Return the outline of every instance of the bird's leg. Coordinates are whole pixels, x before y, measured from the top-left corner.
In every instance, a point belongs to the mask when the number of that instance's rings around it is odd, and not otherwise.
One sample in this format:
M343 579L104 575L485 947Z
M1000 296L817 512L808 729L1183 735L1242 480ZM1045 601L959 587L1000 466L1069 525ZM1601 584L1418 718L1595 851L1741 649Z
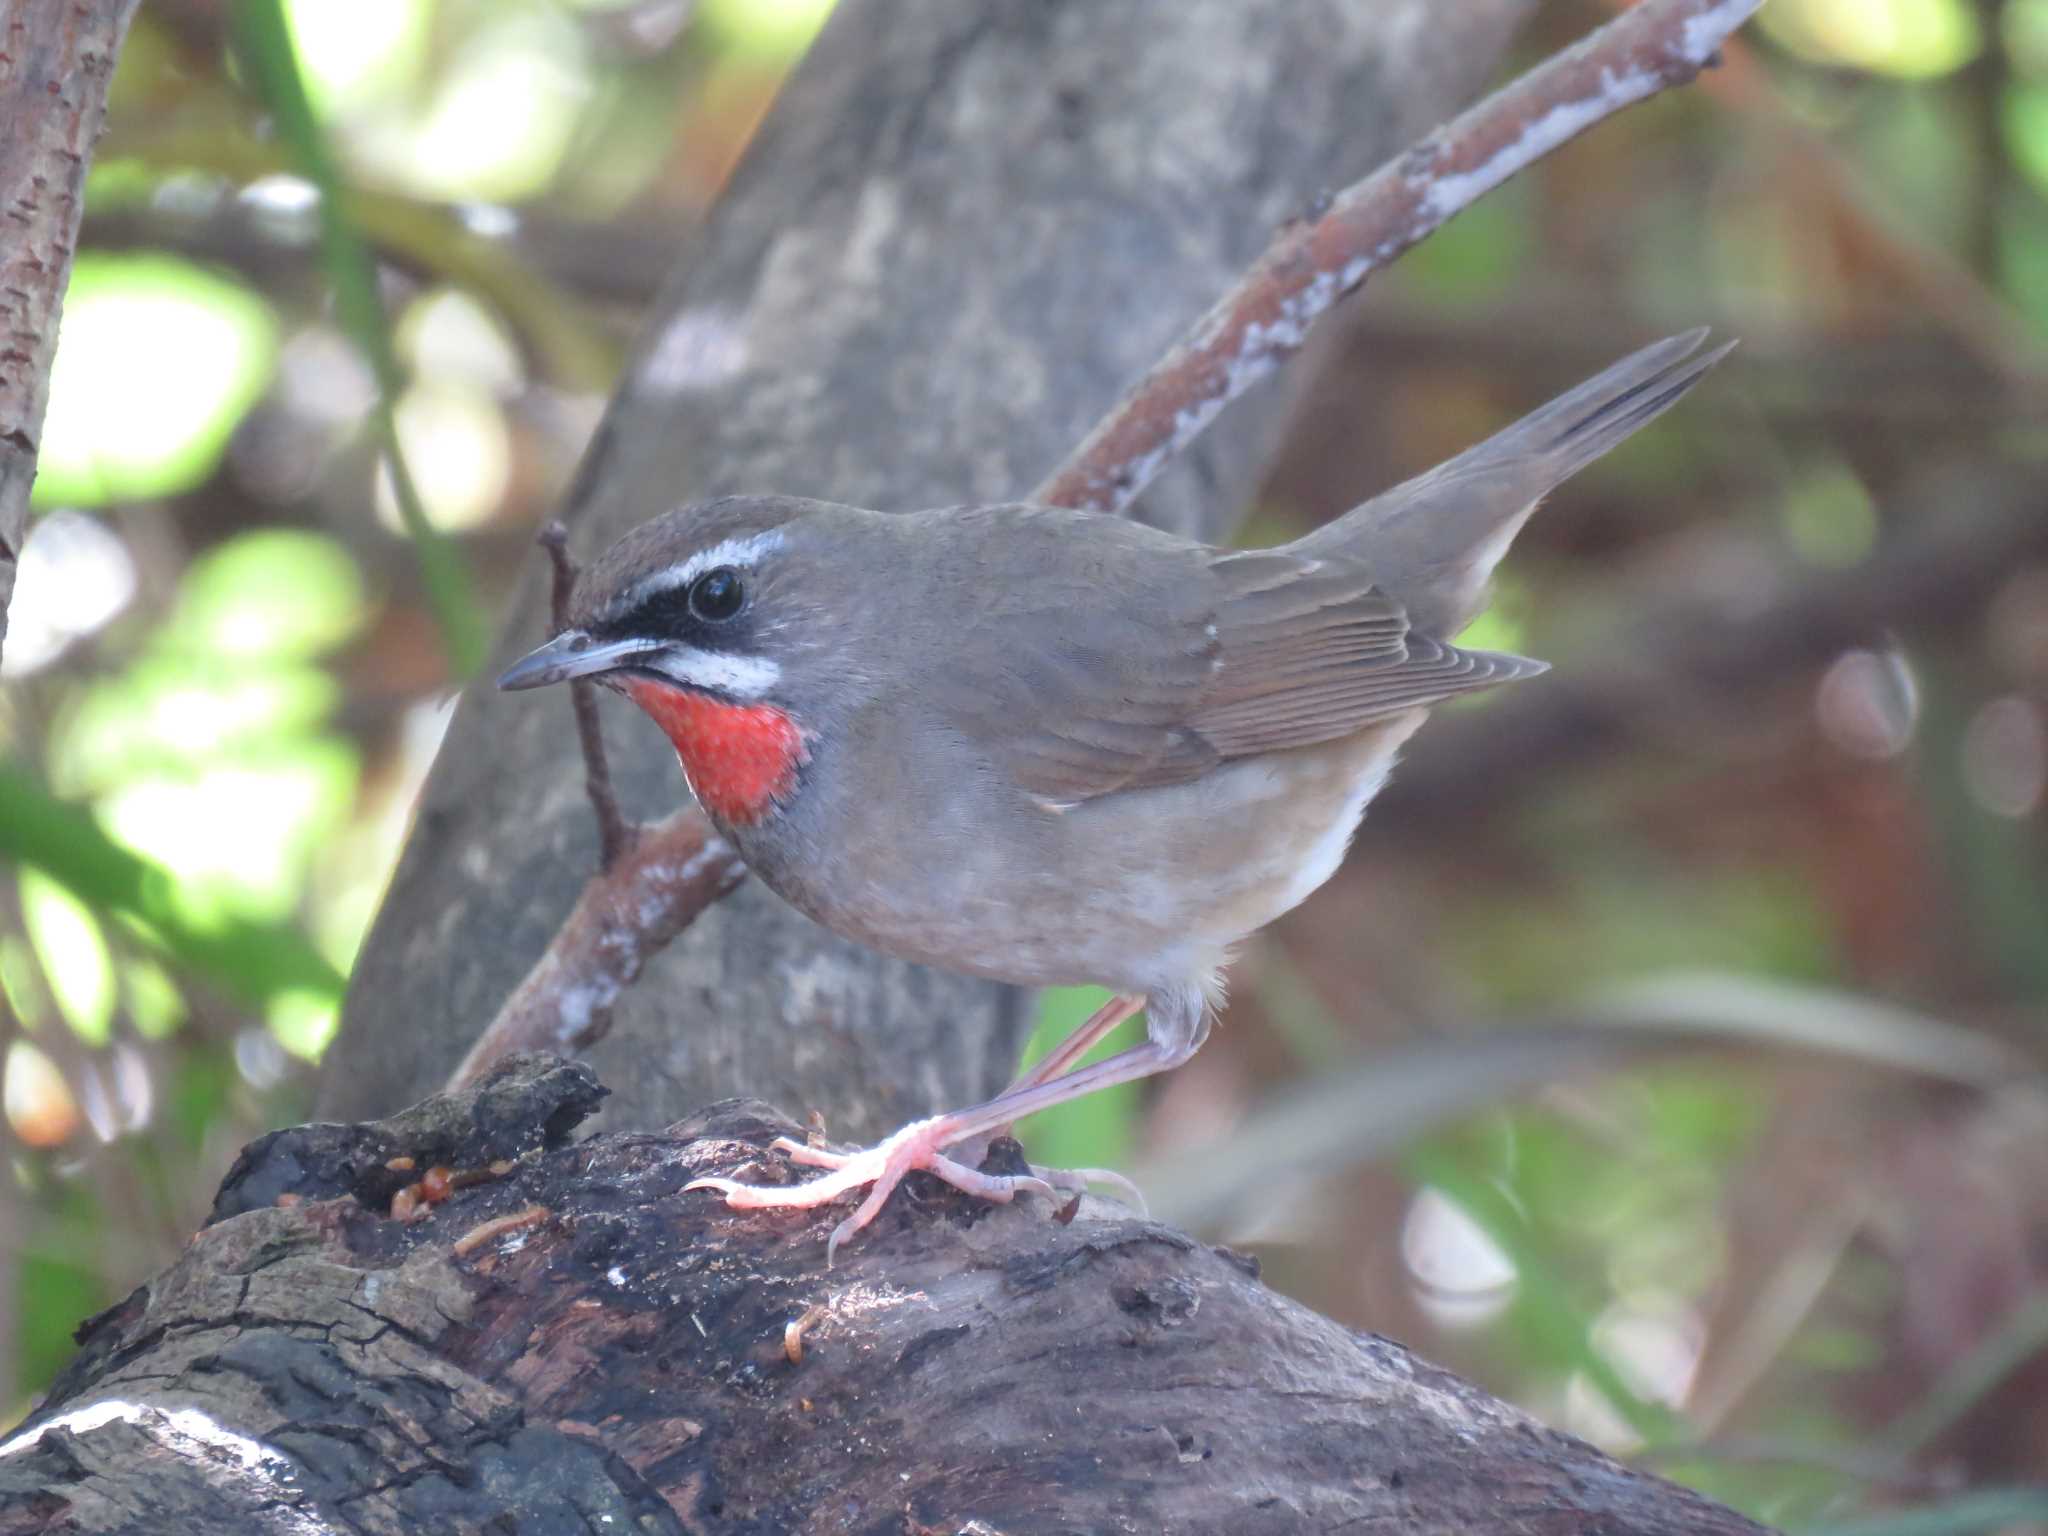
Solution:
M1005 1095L1046 1082L1066 1072L1109 1033L1142 1010L1146 1000L1141 993L1119 993L1114 995L1049 1053L1027 1069L1004 1091Z
M1004 1091L1003 1097L1039 1085L1066 1073L1110 1033L1144 1008L1146 1000L1143 993L1116 993L1047 1054L1019 1075ZM1142 1196L1130 1181L1107 1169L1048 1169L1032 1165L1033 1174L1061 1188L1080 1191L1092 1183L1108 1183L1117 1186L1141 1211L1145 1208ZM956 1160L976 1167L983 1162L990 1142L1013 1133L1011 1124L1002 1124L963 1145L955 1146Z
M1052 1186L1040 1176L985 1175L944 1155L944 1149L969 1138L984 1135L1016 1119L1119 1083L1133 1081L1175 1067L1192 1053L1192 1044L1163 1044L1150 1040L1106 1060L1080 1067L1048 1081L1012 1090L982 1105L912 1123L874 1147L850 1155L825 1152L782 1139L775 1145L799 1160L816 1166L835 1165L822 1177L794 1187L756 1187L725 1178L698 1178L685 1188L718 1190L733 1209L809 1209L830 1203L864 1186L872 1186L859 1208L835 1228L828 1242L828 1266L838 1245L871 1223L908 1171L923 1168L963 1191L1003 1204L1026 1188L1051 1196Z

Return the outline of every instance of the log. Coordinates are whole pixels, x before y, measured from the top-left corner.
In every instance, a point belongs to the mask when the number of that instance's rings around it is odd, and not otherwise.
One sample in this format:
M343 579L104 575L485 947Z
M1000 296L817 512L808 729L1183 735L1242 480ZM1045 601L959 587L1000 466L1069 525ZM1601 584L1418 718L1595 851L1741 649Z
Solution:
M588 1067L517 1055L469 1092L437 1097L385 1122L281 1130L247 1148L221 1188L212 1219L171 1269L81 1329L82 1351L28 1425L0 1446L0 1533L262 1533L810 1533L827 1536L1028 1536L1107 1531L1229 1536L1331 1531L1723 1536L1762 1528L1679 1487L1629 1469L1374 1336L1346 1330L1264 1288L1253 1260L1092 1199L1070 1215L1029 1199L993 1208L923 1176L827 1271L823 1240L836 1213L743 1218L685 1184L701 1175L788 1170L765 1146L796 1127L758 1101L721 1102L663 1133L568 1137L604 1094ZM408 1190L435 1164L455 1171L447 1197L394 1220Z

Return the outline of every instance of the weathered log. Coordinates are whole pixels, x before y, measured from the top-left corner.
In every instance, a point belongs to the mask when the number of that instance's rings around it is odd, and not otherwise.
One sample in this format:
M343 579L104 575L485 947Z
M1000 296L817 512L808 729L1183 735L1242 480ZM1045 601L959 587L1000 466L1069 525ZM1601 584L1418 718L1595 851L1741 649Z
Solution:
M727 1101L659 1135L607 1134L573 1145L565 1137L603 1094L587 1067L515 1056L475 1091L433 1099L385 1123L283 1130L251 1146L227 1178L211 1221L172 1269L81 1330L83 1350L29 1426L0 1447L0 1532L457 1533L858 1533L862 1536L1127 1532L1230 1536L1352 1529L1420 1533L1757 1533L1754 1524L1541 1425L1378 1337L1347 1331L1262 1287L1253 1261L1093 1200L1068 1219L1033 1200L992 1208L924 1177L827 1271L822 1246L834 1214L741 1218L685 1184L706 1173L788 1171L766 1142L796 1129L763 1103ZM408 1222L387 1213L434 1161L456 1170L453 1191Z

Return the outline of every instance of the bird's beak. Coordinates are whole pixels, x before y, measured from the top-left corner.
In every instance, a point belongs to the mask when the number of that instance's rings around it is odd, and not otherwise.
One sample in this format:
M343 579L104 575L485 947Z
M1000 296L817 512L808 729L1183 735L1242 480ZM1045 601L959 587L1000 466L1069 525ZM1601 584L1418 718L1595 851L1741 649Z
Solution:
M570 628L519 660L499 677L496 686L505 691L529 689L611 671L629 662L632 658L662 648L662 642L639 637L599 643L583 630Z

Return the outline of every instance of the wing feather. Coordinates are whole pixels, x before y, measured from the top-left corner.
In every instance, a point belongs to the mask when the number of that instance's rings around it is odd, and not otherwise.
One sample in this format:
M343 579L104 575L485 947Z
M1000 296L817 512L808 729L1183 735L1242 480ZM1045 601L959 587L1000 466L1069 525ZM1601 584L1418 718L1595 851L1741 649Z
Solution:
M1032 603L1013 593L972 619L974 634L931 676L932 691L948 718L1021 790L1048 803L1067 804L1127 789L1182 782L1234 758L1303 747L1343 737L1411 709L1539 673L1544 664L1515 656L1466 650L1412 630L1402 605L1375 586L1369 569L1349 559L1276 550L1228 552L1187 545L1142 547L1106 536L1093 582L1059 584L1057 606ZM1069 540L1091 531L1075 523L1066 529Z

